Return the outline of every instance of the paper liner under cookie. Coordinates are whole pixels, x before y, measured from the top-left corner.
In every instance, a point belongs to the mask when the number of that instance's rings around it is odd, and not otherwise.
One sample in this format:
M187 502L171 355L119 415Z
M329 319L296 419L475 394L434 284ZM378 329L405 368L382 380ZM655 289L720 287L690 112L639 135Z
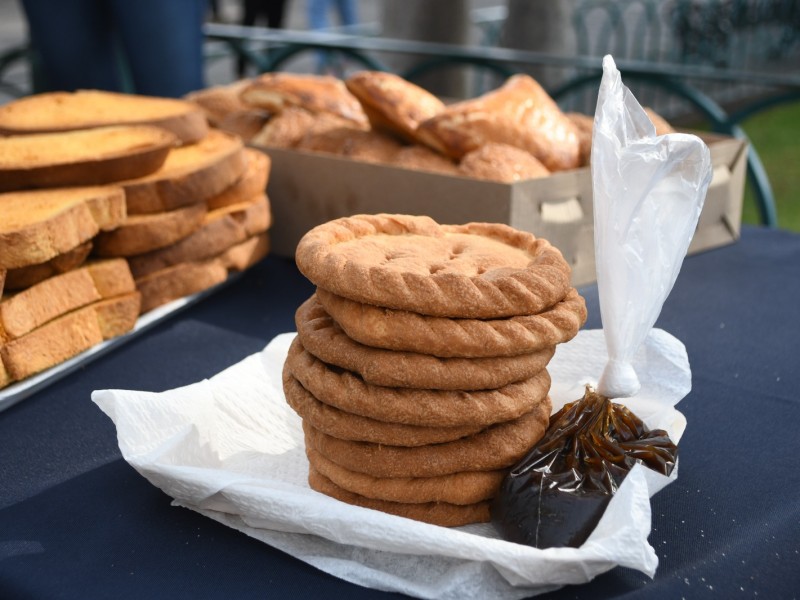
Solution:
M382 215L358 215L334 220L315 227L302 238L296 250L296 262L302 273L318 286L355 301L436 316L468 318L495 318L538 313L562 300L570 289L570 268L558 249L531 234L497 223L474 223L463 225L440 225L427 216Z
M586 320L587 314L584 300L573 287L559 303L539 314L497 319L455 319L429 316L407 311L400 311L357 302L318 287L316 294L319 303L350 338L365 345L392 350L423 353L445 358L454 357L469 358L511 356L533 352L571 340Z
M373 499L346 491L321 474L310 466L308 481L310 487L319 492L347 503L421 521L440 526L451 527L490 521L489 508L489 501L465 505L460 505L438 502L433 502L418 504L404 503Z
M314 295L298 308L295 320L300 341L306 350L324 362L358 373L366 382L381 386L447 390L482 390L499 388L514 382L530 378L544 369L554 354L554 347L546 348L536 352L509 357L469 358L440 358L420 353L400 352L369 347L350 339L325 311Z
M454 427L431 427L385 422L343 411L318 400L285 368L283 378L283 387L287 402L299 416L324 433L340 439L403 446L416 446L453 441L478 432L484 426L466 425Z
M547 427L551 410L551 403L549 398L529 413L515 420L494 425L476 434L450 442L413 447L402 447L338 439L323 433L304 421L303 426L307 445L313 448L326 458L347 469L377 477L433 477L466 471L483 471L503 469L512 465L522 458L543 435Z
M508 470L504 469L491 471L470 471L434 477L379 478L349 470L331 461L306 444L306 453L312 467L344 490L370 498L394 502L411 503L442 502L460 505L472 504L494 498Z
M378 386L367 383L358 374L328 365L305 350L297 337L290 346L285 366L300 383L316 397L327 404L348 412L381 421L431 427L488 426L494 423L515 419L530 411L538 404L546 400L551 381L547 370L543 369L530 378L495 389L471 391L437 390Z

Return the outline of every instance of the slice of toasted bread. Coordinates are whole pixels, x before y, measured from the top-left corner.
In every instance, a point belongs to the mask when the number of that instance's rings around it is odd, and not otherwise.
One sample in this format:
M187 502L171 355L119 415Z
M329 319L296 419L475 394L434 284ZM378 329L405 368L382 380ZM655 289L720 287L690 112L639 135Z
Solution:
M80 90L75 92L52 92L33 95L10 102L0 108L0 133L11 135L75 130L122 124L145 124L154 125L172 132L182 143L193 143L203 139L209 130L204 111L194 103L184 100L126 94L94 90Z
M114 229L124 221L126 216L124 191L118 186L71 188L3 193L0 197L0 268L11 269L42 263L71 250L94 237L99 231Z
M24 289L43 281L48 278L80 267L89 255L93 244L89 241L81 244L72 249L45 262L8 270L6 276L6 290L11 291Z
M131 256L148 252L171 245L184 238L200 227L207 212L207 205L201 202L164 212L139 215L129 215L121 225L112 231L98 233L94 241L94 253L99 256L110 257Z
M98 185L146 176L160 168L176 140L173 134L153 126L114 126L86 130L18 136L0 137L0 192L25 189L83 185Z
M246 162L243 143L239 137L217 130L211 130L203 140L193 145L180 147L171 151L161 168L149 176L119 183L125 188L128 214L142 214L166 211L208 200L232 185L244 173Z
M210 288L225 281L228 274L226 267L219 259L213 259L208 261L180 263L150 274L136 280L137 289L141 292L142 297L141 308L141 314L172 301Z
M267 154L251 148L244 148L246 167L241 176L230 186L217 195L207 201L208 206L210 210L237 203L253 198L264 193L267 187L271 165L271 160Z
M249 268L267 256L270 248L269 233L265 232L251 237L243 242L235 245L228 249L220 255L220 259L225 266L230 271L243 271Z
M266 196L262 193L249 201L227 206L211 211L207 214L201 227L180 241L164 248L129 258L130 267L135 279L180 263L201 261L217 256L232 246L268 229L271 223L270 207Z
M4 298L0 303L0 340L11 340L21 337L51 320L66 313L99 300L135 291L135 285L127 263L124 259L113 259L93 263L75 270L48 279L17 294Z
M59 364L104 341L130 331L135 324L138 316L139 294L135 291L119 296L99 301L70 312L50 321L25 335L0 346L0 387L19 381Z

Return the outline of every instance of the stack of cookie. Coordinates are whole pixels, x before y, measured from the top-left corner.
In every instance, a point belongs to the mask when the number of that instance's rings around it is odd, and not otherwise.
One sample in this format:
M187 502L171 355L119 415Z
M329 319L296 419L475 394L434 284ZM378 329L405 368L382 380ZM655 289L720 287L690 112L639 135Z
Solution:
M544 435L551 410L547 365L557 345L574 337L586 318L585 302L570 285L570 269L558 250L544 240L501 224L439 225L429 218L400 215L362 215L331 221L310 231L299 243L296 256L299 269L318 287L316 292L296 313L297 334L283 368L286 400L303 419L311 488L350 503L445 526L489 521L489 504L506 472Z

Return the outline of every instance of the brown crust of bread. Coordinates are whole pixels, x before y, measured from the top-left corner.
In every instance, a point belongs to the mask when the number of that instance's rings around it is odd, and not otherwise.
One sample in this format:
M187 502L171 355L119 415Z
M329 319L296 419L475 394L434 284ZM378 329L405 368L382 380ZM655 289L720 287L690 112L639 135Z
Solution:
M209 261L183 263L166 268L136 280L137 289L141 292L141 314L172 301L210 288L225 281L228 273L224 265L217 258Z
M206 260L221 254L233 246L267 230L271 223L269 205L266 195L262 194L249 201L222 207L206 214L200 227L175 243L159 249L129 257L130 268L136 279L178 263Z
M43 263L92 239L99 231L115 229L124 221L126 216L124 190L118 187L75 188L26 192L13 192L0 195L0 247L4 248L0 256L0 268L12 269ZM16 220L11 223L12 216Z
M79 131L0 138L0 154L5 157L0 166L0 192L25 189L90 185L101 185L144 176L156 171L164 162L176 140L172 134L158 128L149 126L115 126ZM31 157L41 156L41 148L65 148L63 152L48 152L51 157L49 162ZM104 149L101 144L105 137L114 140L112 148ZM21 159L13 161L12 154L22 154ZM128 145L121 146L119 139L129 140Z
M570 289L570 268L559 251L545 240L502 224L492 223L472 223L464 225L440 225L429 217L381 214L346 217L327 222L306 233L298 244L295 257L299 270L317 286L359 302L435 316L459 318L497 318L538 313L560 301Z
M246 166L244 171L238 179L230 186L217 195L207 200L209 210L215 209L245 201L264 193L267 188L271 166L271 160L269 156L261 151L249 147L244 149Z
M31 96L10 102L0 109L0 134L13 135L69 131L123 124L128 125L153 125L171 132L184 144L196 143L208 134L208 125L203 109L185 100L152 97L93 90L79 90L75 92L50 92ZM80 116L78 121L64 120L64 106L69 106ZM21 120L19 114L32 113L31 117ZM99 104L110 109L101 111L96 110ZM131 111L130 107L136 104L140 110ZM163 114L163 106L170 106L170 110ZM150 107L159 106L154 113Z
M68 312L102 299L135 291L135 285L125 259L112 259L105 261L100 261L72 271L52 277L0 302L0 339L11 340L22 336L51 320Z
M172 245L183 239L201 227L208 208L205 203L197 203L172 210L159 213L140 215L131 215L116 229L98 234L94 240L94 251L98 256L111 257L138 255Z
M143 178L125 181L119 184L125 189L128 214L143 214L167 211L205 201L221 193L241 176L246 166L246 159L241 138L218 130L212 130L203 140L194 145L174 149L159 170Z
M37 264L8 270L6 274L6 290L20 290L36 284L48 278L80 267L89 255L93 244L89 241L79 245L74 248L47 261Z

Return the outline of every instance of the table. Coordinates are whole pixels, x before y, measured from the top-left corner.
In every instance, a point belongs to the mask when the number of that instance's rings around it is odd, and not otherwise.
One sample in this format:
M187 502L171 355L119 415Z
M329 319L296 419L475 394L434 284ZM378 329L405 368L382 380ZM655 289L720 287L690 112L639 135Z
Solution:
M349 584L184 508L170 507L170 498L148 483L121 459L112 422L89 400L93 389L119 388L161 391L206 378L262 348L276 334L293 329L293 310L313 292L290 260L270 256L238 281L46 389L0 413L0 598L219 598L346 597L350 600L397 596ZM640 573L618 567L583 586L564 588L542 598L671 598L726 597L793 598L800 594L800 408L799 329L800 313L800 234L745 226L740 242L688 258L657 324L685 342L693 370L693 391L679 406L690 424L681 442L680 478L653 498L653 531L650 538L661 562L653 581ZM600 327L596 287L583 288L590 314L587 327Z

